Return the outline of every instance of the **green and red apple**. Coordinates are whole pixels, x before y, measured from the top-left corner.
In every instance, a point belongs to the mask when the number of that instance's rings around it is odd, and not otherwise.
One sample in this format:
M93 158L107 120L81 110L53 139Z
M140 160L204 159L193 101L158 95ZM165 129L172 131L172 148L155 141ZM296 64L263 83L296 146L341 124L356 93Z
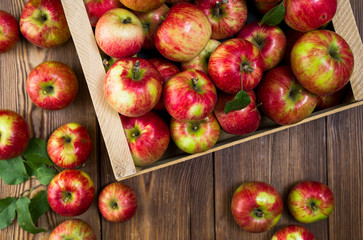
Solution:
M48 240L62 240L69 239L88 240L95 240L97 239L95 234L90 225L83 221L78 219L72 219L64 221L60 224L54 229L50 235Z
M270 11L270 10L276 6L281 3L281 0L254 0L254 4L256 8L260 13L264 15L265 14Z
M123 5L132 10L140 12L148 12L155 9L159 8L160 6L164 4L165 0L120 0Z
M8 51L14 47L18 41L20 37L19 27L18 22L14 16L13 16L9 13L2 10L0 10L0 54Z
M271 240L316 240L315 236L309 231L305 228L301 226L294 225L290 225L280 230L274 234Z
M98 21L102 16L103 14L112 9L117 8L122 8L123 6L119 0L83 0L85 5L86 9L91 25L91 26L95 27Z

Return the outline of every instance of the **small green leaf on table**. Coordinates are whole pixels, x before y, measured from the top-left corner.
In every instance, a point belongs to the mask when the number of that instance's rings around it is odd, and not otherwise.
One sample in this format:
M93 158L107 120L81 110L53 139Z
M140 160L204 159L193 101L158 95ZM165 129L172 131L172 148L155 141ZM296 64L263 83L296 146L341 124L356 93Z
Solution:
M0 229L3 229L7 227L11 224L15 217L16 213L15 209L15 205L16 199L12 197L6 197L8 198L0 199Z
M6 184L13 185L21 183L29 179L29 176L24 165L23 159L20 157L16 157L16 158L5 160L0 161L0 177Z
M17 200L15 205L18 218L18 222L20 227L24 229L26 231L34 234L42 232L45 232L46 230L39 228L36 227L32 219L31 212L30 214L29 206L31 202L31 200L26 197L22 197Z
M248 93L242 90L239 92L238 92L233 100L226 103L225 108L225 114L227 114L232 111L236 110L240 110L246 107L251 103L251 99Z
M284 2L283 0L281 3L273 8L268 12L264 15L260 23L259 22L260 27L263 23L265 23L270 26L274 26L279 24L280 23L281 23L284 18L285 14L285 8L283 4Z
M48 185L51 181L57 174L57 173L54 169L44 166L39 168L38 167L36 177L39 181L40 183L44 185Z
M47 152L47 143L43 139L35 138L31 138L29 142L28 146L23 155L27 162L31 162L34 164L45 164L49 166L53 165L52 161L51 161Z
M32 219L33 222L35 223L39 218L41 216L48 211L49 207L50 209L49 203L47 197L47 192L46 190L42 190L35 196L30 200L29 209Z

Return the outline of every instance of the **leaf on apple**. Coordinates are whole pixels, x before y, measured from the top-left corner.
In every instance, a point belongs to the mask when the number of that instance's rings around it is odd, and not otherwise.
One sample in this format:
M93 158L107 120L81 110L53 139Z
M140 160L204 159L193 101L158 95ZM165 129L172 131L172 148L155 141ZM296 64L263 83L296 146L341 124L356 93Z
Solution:
M20 157L16 157L16 158L5 160L0 161L0 177L6 184L13 185L21 183L29 179L30 178L27 172L22 158Z
M279 24L280 23L281 23L284 18L285 14L285 8L283 4L284 2L283 0L281 3L273 8L268 12L264 15L260 23L259 22L260 27L263 23L265 23L270 26L274 26Z
M7 227L11 224L15 217L16 213L15 209L15 205L16 199L12 197L6 197L8 198L0 199L0 229L3 229Z
M44 185L48 185L51 181L57 174L57 172L53 169L49 168L45 166L44 166L37 169L37 173L36 176L40 183Z
M42 190L35 196L30 200L29 209L32 219L33 223L35 223L39 218L41 216L45 213L47 212L50 207L47 197L47 192L46 190Z
M18 222L20 227L24 229L26 231L34 234L47 231L45 229L37 228L34 223L32 219L32 216L29 209L29 204L30 206L31 201L29 198L25 197L21 197L16 201L15 206L18 218Z
M28 146L23 155L26 160L35 164L45 164L49 166L52 166L53 164L48 155L47 150L47 142L42 139L37 138L33 138L29 140L29 142Z
M248 93L242 90L238 92L233 100L226 103L225 108L224 107L225 114L227 114L232 111L236 110L240 110L246 107L251 103L251 99Z

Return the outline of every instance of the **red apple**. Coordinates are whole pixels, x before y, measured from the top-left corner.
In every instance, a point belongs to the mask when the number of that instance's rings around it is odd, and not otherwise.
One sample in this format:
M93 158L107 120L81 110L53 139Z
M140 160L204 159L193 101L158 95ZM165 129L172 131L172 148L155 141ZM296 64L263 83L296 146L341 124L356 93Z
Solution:
M63 63L54 61L48 61L40 64L32 70L28 76L26 84L26 89L28 94L30 98L36 106L46 109L51 110L55 110L62 109L68 106L72 103L76 96L78 91L78 84L76 76L70 67Z
M337 0L316 0L312 1L290 0L285 0L284 5L286 10L285 14L284 19L287 25L294 29L298 31L306 32L314 30L326 24L331 21L335 14L337 9Z
M238 225L246 231L255 233L264 232L276 225L280 218L283 210L283 203L280 194L269 184L261 182L247 182L238 187L235 192L232 199L231 208L233 216Z
M132 118L121 115L121 120L127 139L129 146L135 165L140 167L148 165L155 162L160 159L165 152L169 144L170 140L170 135L168 127L162 118L161 118L156 114L152 112L148 112L147 114L137 117Z
M285 31L286 41L286 48L284 56L283 61L286 65L291 65L291 61L290 60L291 56L291 52L293 47L299 38L305 34L304 32L297 31L290 28L289 29Z
M283 58L285 52L286 44L286 38L284 32L277 26L270 26L266 24L263 24L260 26L258 21L255 21L244 26L237 36L239 38L245 39L256 45L259 48L263 62L263 67L264 71L269 70L275 67L280 63Z
M206 46L211 35L211 26L208 19L195 5L188 3L180 3L173 6L170 10L165 20L158 29L154 38L156 48L163 56L170 60L179 62L188 61L198 55L204 48Z
M125 9L120 8L116 8L108 11L101 17L97 23L95 31L95 35L98 46L108 55L115 58L130 57L138 53L143 45L144 39L144 35L142 25L139 19L131 12Z
M0 110L0 160L5 160L14 158L21 155L26 149L28 145L30 136L29 127L27 123L24 118L17 113L10 110Z
M256 97L254 91L250 91L246 93L248 93L251 99L251 103L246 107L240 110L231 111L226 115L224 110L226 103L233 100L235 96L223 93L219 93L217 103L214 112L223 130L231 134L243 135L251 133L257 130L260 124L261 120L261 116L256 106Z
M315 236L305 228L301 226L291 225L279 230L279 231L274 234L271 240L316 240Z
M175 119L183 121L190 120L200 120L206 118L214 109L217 99L217 95L215 86L207 75L199 70L189 69L174 76L165 83L163 91L163 101L168 112Z
M49 48L56 47L63 44L68 41L71 36L61 2L60 0L29 0L25 5L21 14L20 21L20 30L24 37L32 43L40 47Z
M260 13L264 15L265 14L271 10L273 8L279 4L280 4L281 0L254 0L254 2L255 6Z
M298 221L304 223L311 223L326 219L330 216L334 208L334 196L332 192L328 186L322 183L314 181L306 181L298 184L293 187L290 192L288 196L288 207L293 217Z
M294 73L299 82L308 90L317 94L331 94L343 88L348 82L353 71L354 65L354 56L348 44L341 36L334 32L327 30L317 30L304 34L295 44L291 53L291 66Z
M165 0L120 0L122 4L131 9L135 11L142 12L148 12L155 9L159 8L160 6L164 4Z
M143 27L144 34L145 38L143 45L143 48L147 49L151 49L155 48L154 40L154 36L157 30L163 21L166 17L166 16L169 11L169 7L164 4L162 6L154 10L152 10L148 12L134 12L135 14L139 19Z
M102 16L105 13L109 10L116 8L122 8L123 6L119 0L83 0L85 4L86 10L89 17L90 22L93 27L95 27L98 21Z
M0 53L3 53L11 49L15 46L18 41L20 37L19 26L17 20L10 14L4 11L0 10Z
M85 222L81 220L75 219L71 219L65 221L60 224L54 229L49 237L49 240L59 240L70 239L91 240L96 240L96 236L92 229L90 225Z
M314 110L317 104L317 96L304 89L294 76L289 66L280 66L269 71L264 77L257 90L257 98L261 104L261 109L265 115L278 124L283 125L294 124L308 117Z
M139 58L122 58L111 67L107 73L104 84L104 92L107 100L110 105L121 114L130 117L135 117L143 115L152 110L159 100L162 93L162 80L159 72L149 61Z
M194 69L199 70L205 73L206 74L208 74L208 67L209 59L213 51L221 44L220 42L216 40L210 39L205 47L199 55L192 59L186 62L181 62L181 67L182 71L184 71L190 69Z
M50 183L48 187L47 196L50 207L58 214L64 216L77 216L83 213L88 210L92 203L94 196L95 190L93 182L89 175L82 171L73 169L69 169L61 172L54 177Z
M116 182L108 185L103 189L99 196L98 202L98 206L101 213L104 218L111 222L123 222L133 217L137 209L137 198L135 193L133 189L126 185L120 182Z
M176 146L183 151L191 154L203 152L210 149L215 145L218 140L220 133L220 127L218 122L213 113L211 113L205 118L201 120L197 121L187 121L185 122L174 119L171 120L170 127L171 137Z
M245 0L196 0L194 3L208 18L211 24L212 32L211 39L223 39L230 38L236 34L244 25L247 19L247 8Z
M182 2L192 2L192 0L167 0L164 2L170 5L172 5Z
M247 40L235 38L226 41L217 47L210 57L208 68L209 75L216 86L223 91L230 94L237 94L241 89L241 77L243 81L243 91L249 91L255 88L261 80L263 73L263 62L258 48Z
M92 147L92 143L91 138L86 128L81 125L77 123L68 123L63 125L53 132L48 140L47 147L47 151L51 160L58 166L62 168L75 168L80 166L86 162L91 153Z
M162 78L164 84L173 76L180 72L179 68L175 65L169 61L165 59L159 58L153 58L148 60L156 67L160 74ZM162 98L160 98L159 102L155 105L154 109L157 110L165 110L165 107Z
M338 91L332 94L328 95L317 95L318 99L317 105L316 108L319 109L325 109L330 108L337 105L342 104L345 99L348 94L347 94L349 89L348 86L350 85L346 85L345 87Z

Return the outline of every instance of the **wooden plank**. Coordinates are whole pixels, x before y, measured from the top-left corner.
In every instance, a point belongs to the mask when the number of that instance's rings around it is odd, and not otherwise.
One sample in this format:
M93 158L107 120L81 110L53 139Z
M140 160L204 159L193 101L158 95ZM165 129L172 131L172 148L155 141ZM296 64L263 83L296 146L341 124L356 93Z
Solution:
M355 68L350 80L354 96L356 100L363 100L363 81L362 77L363 71L363 46L361 38L357 24L352 10L351 3L355 3L360 1L338 0L338 7L337 12L333 19L333 24L336 32L340 34L347 42L351 48L354 54Z
M326 181L325 159L325 120L321 119L283 131L224 150L215 153L215 199L216 239L270 239L274 232L284 226L291 224L299 224L290 215L286 207L286 199L289 190L295 183L305 180L314 180L324 182ZM280 193L284 201L284 211L281 219L277 226L265 233L259 234L251 234L240 229L233 219L230 209L230 202L234 191L239 185L246 181L263 181L268 183L275 187ZM317 239L328 239L328 230L327 221L312 225L307 226L317 237Z
M138 209L134 217L127 222L116 224L108 222L102 217L102 239L112 240L127 239L139 240L172 239L214 239L214 221L213 217L214 213L213 184L213 166L212 155L207 155L194 162L188 162L136 177L123 181L135 190L138 198ZM102 187L116 180L110 173L112 167L109 163L107 154L103 151L105 147L101 145L101 150L102 154L101 159L103 165L101 169L102 183Z
M327 123L328 173L329 184L335 196L335 208L329 220L330 239L333 240L363 239L363 193L362 189L363 183L363 141L362 137L363 129L363 107L358 107L351 110L337 114L328 117Z
M21 41L17 44L16 48L0 56L0 109L6 108L14 110L24 116L29 123L33 137L39 137L46 140L52 132L61 125L71 121L78 122L86 127L89 131L93 141L93 151L89 160L83 170L89 174L95 183L97 192L99 178L97 167L97 122L92 104L83 75L81 67L72 42L70 41L66 44L60 47L53 49L40 49L28 42L22 37ZM79 92L74 102L70 106L63 110L55 111L47 111L36 107L31 101L27 95L25 85L28 73L38 64L48 60L55 60L63 62L70 66L75 72L77 76L79 84ZM48 239L50 232L37 234L36 236L29 234L21 229L16 221L12 225L7 228L0 231L0 239ZM33 179L23 184L12 186L8 186L0 180L0 199L9 196L16 196L24 190L39 184L36 180ZM42 216L38 222L38 226L50 230L66 218L60 216L51 211ZM97 236L100 236L100 220L92 216L98 215L94 202L90 210L78 217L88 222L95 231ZM18 20L24 5L24 1L0 1L0 9L8 11L14 15Z
M109 105L104 95L103 88L104 79L106 74L98 48L88 17L83 0L62 0L63 7L66 15L67 20L72 36L82 67L93 103L101 130L110 158L113 171L117 180L129 175L136 173L136 169L131 155L118 113Z

